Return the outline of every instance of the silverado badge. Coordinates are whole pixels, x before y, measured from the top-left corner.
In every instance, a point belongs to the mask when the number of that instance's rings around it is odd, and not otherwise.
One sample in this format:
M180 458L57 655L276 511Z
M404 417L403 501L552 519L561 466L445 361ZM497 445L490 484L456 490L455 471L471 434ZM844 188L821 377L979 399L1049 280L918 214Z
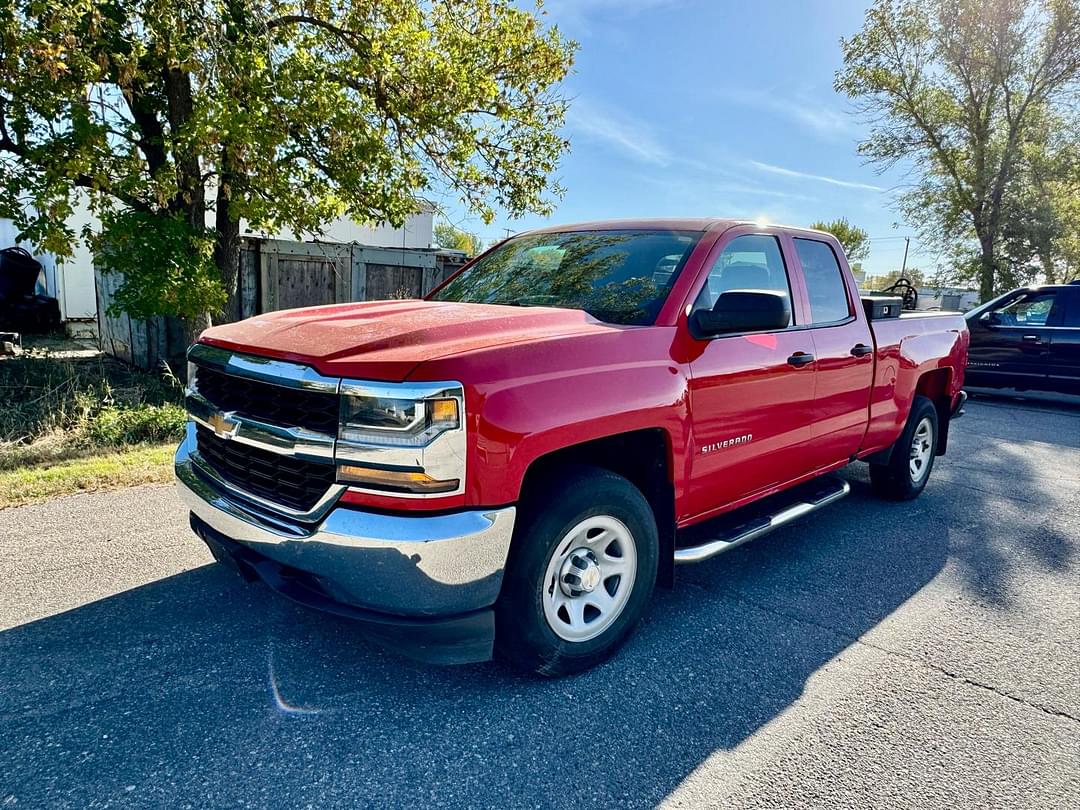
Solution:
M725 440L703 445L701 449L701 453L709 453L717 450L726 449L730 447L747 443L753 441L753 434L744 434L744 435L733 437Z

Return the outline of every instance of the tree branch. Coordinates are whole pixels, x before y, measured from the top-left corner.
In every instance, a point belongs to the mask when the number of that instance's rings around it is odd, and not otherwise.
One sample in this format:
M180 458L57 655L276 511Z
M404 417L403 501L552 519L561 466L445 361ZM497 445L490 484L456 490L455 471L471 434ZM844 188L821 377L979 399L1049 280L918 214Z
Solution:
M268 32L278 28L296 25L307 25L325 30L346 43L357 53L365 56L370 53L371 43L367 37L355 31L343 28L319 17L301 14L285 15L267 21L266 26Z

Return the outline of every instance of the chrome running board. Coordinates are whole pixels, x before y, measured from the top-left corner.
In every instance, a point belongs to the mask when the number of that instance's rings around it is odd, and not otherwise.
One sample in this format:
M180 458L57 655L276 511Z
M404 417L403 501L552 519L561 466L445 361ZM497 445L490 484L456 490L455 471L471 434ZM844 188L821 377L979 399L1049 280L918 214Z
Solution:
M775 506L774 510L738 524L699 544L676 549L674 553L675 563L693 563L705 560L769 533L805 515L818 510L846 496L850 490L849 482L835 478L827 477L813 483L813 489L807 491L804 485L793 490L788 498ZM770 496L770 500L784 497L785 492L775 496Z

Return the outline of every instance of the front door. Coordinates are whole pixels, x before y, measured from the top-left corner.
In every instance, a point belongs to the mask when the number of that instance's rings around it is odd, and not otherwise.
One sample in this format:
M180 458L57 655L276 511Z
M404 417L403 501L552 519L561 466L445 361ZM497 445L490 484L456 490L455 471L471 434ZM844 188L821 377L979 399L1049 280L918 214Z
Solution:
M1059 292L1053 288L1030 290L1005 301L969 322L970 335L969 364L971 383L977 385L982 379L994 385L1018 388L1044 388L1046 381L1053 322L1060 317Z
M804 360L814 352L809 330L795 328L801 321L798 295L794 297L779 238L773 233L749 233L737 228L719 242L706 266L710 268L690 311L711 307L720 293L735 290L771 290L783 293L793 305L790 328L777 331L727 335L693 342L690 360L690 407L693 423L694 451L685 518L702 515L768 487L790 480L809 470L803 446L809 441L814 401L814 363Z

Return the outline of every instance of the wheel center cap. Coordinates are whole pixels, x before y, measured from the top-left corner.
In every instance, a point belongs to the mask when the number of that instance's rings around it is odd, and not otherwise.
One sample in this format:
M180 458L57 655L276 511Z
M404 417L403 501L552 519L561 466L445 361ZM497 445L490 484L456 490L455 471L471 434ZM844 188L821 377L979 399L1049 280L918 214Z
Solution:
M600 581L600 573L599 569L595 564L591 564L580 576L581 584L582 589L587 592L591 592L596 588Z
M567 596L574 597L594 591L602 582L602 572L592 551L587 549L579 549L570 553L562 567L560 574L560 587Z

